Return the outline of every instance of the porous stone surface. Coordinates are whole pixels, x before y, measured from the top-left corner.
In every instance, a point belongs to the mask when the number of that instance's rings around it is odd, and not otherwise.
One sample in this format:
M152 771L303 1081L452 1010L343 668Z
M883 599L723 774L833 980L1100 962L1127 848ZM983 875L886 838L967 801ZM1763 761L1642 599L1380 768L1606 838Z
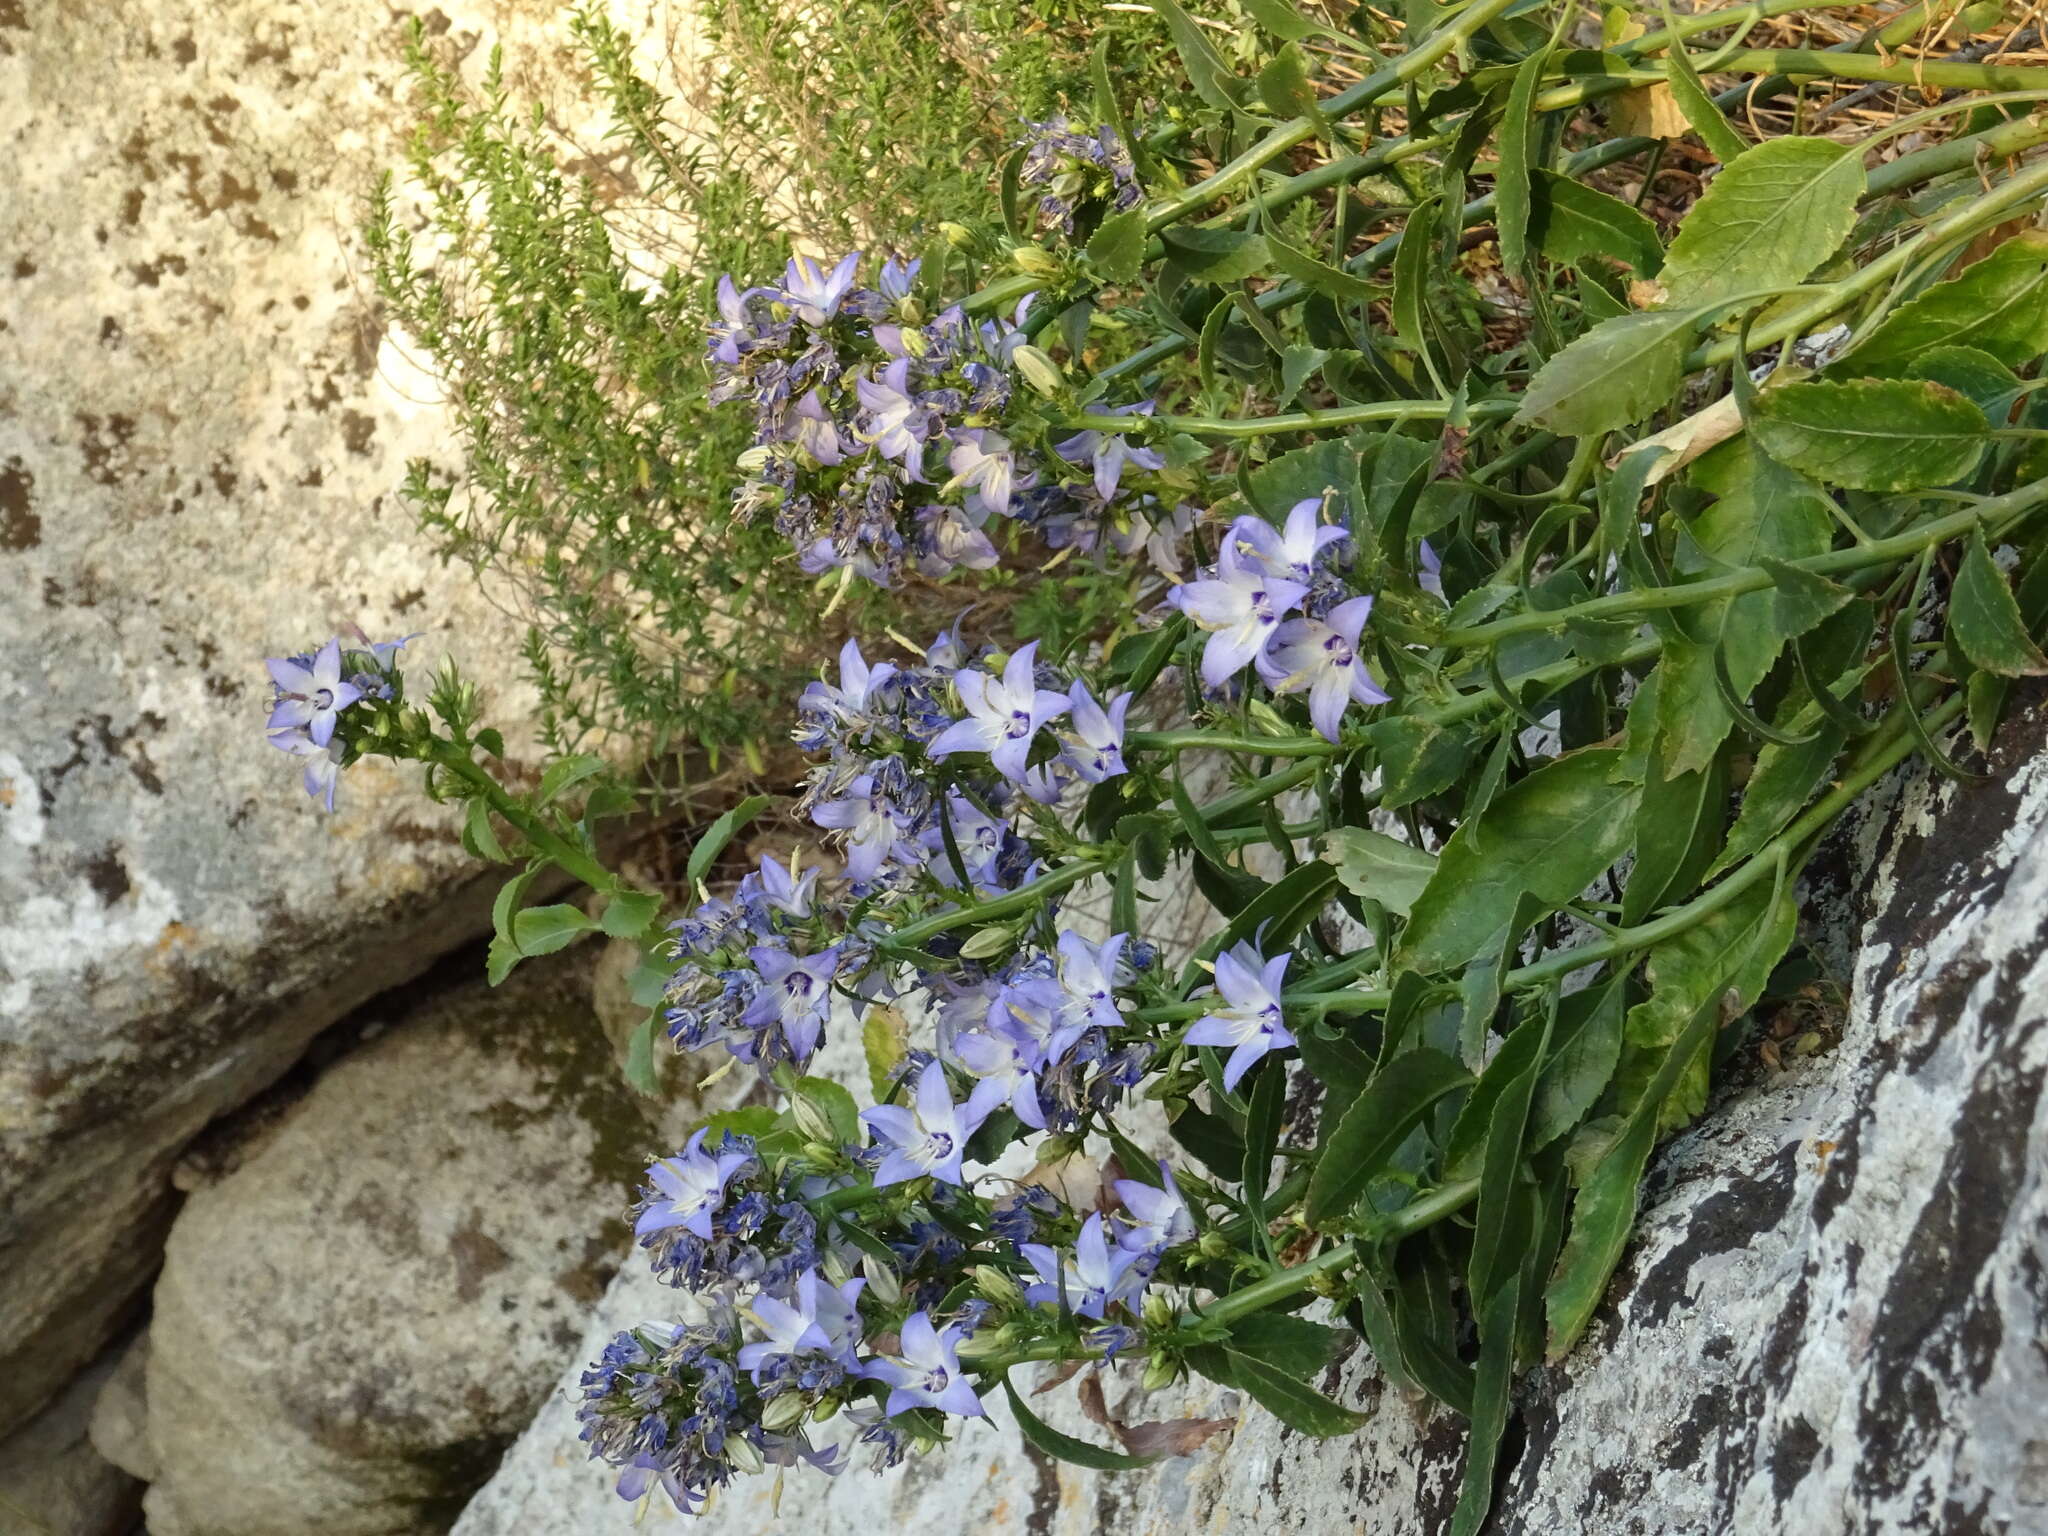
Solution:
M341 817L323 820L299 791L292 762L263 744L264 655L305 648L352 621L381 636L425 630L410 654L418 674L452 654L481 682L522 763L534 757L516 729L534 713L517 664L517 629L459 569L441 566L395 494L409 458L447 453L448 418L371 295L352 236L373 173L396 162L411 118L398 31L410 8L377 0L0 0L0 149L9 167L0 245L0 1001L0 1435L18 1423L111 1338L156 1268L170 1205L167 1172L188 1137L281 1072L317 1031L482 927L492 887L458 848L452 816L421 797L415 775L370 762L348 773ZM475 73L492 39L506 41L509 79L570 125L592 110L570 61L557 0L442 0L420 12ZM659 38L661 5L620 0L620 20Z
M224 1178L195 1190L174 1224L154 1298L145 1381L145 1449L155 1475L145 1500L151 1536L382 1536L443 1530L532 1412L614 1272L628 1236L621 1212L654 1145L588 1008L589 945L550 961L528 962L495 992L475 983L440 995L335 1066Z
M109 1356L79 1375L37 1420L0 1444L0 1531L35 1536L125 1536L133 1527L140 1510L141 1484L98 1452L87 1432L98 1396L116 1369L116 1358Z
M1637 1235L1587 1341L1560 1366L1531 1373L1517 1390L1491 1529L1509 1533L2040 1532L2048 1524L2048 1200L2048 694L2034 686L1999 737L1988 782L1962 788L1911 770L1886 782L1810 874L1810 916L1851 987L1841 1043L1780 1070L1743 1046L1709 1115L1658 1154ZM1240 1530L1290 1536L1441 1531L1455 1503L1462 1458L1462 1422L1403 1400L1380 1381L1363 1349L1334 1369L1322 1386L1376 1415L1356 1437L1312 1442L1206 1383L1143 1397L1127 1378L1108 1390L1110 1409L1128 1420L1243 1414L1233 1435L1143 1472L1102 1476L1050 1460L1024 1446L994 1402L995 1431L969 1424L949 1451L875 1479L857 1465L834 1482L806 1472L744 1480L687 1528L662 1506L644 1516L612 1494L608 1470L585 1459L572 1416L576 1376L617 1328L673 1315L673 1296L630 1262L597 1312L557 1390L456 1527L458 1536L589 1536L651 1527L723 1536L797 1529L814 1536L870 1536L877 1530L1025 1532L1040 1536ZM1065 1387L1038 1402L1054 1427L1098 1440Z

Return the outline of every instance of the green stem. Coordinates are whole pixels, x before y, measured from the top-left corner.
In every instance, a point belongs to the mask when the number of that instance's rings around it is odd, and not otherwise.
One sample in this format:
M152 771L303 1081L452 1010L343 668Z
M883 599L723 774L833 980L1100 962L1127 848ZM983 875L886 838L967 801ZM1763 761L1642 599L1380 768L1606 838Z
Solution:
M436 740L429 760L465 781L500 816L536 848L573 877L594 890L613 891L619 888L616 876L594 857L557 834L515 797L508 793L496 779L453 743Z
M1742 50L1715 62L1714 73L1775 74L1801 78L1832 78L1957 90L2022 91L2048 88L2048 69L1981 63L1910 60L1887 61L1862 53L1813 50ZM1574 82L1537 96L1533 109L1545 113L1576 106L1598 97L1661 81L1668 76L1668 66L1646 63L1625 74Z
M1369 423L1447 419L1458 407L1455 401L1437 399L1384 401L1325 410L1308 410L1263 417L1229 418L1186 416L1156 416L1143 419L1149 429L1217 439L1248 439L1296 431L1327 430ZM1093 429L1130 432L1133 428L1134 417L1089 414L1075 416L1060 425L1063 430ZM1465 409L1474 422L1500 420L1512 416L1519 407L1515 400L1490 400L1471 403Z

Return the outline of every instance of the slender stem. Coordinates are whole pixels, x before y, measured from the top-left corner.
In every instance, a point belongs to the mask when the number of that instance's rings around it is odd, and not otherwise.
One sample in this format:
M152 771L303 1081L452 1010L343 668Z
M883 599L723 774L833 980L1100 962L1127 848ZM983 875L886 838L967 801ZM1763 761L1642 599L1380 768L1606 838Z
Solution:
M467 782L508 823L517 829L530 843L575 878L595 890L617 890L617 877L595 858L554 832L544 821L506 791L493 776L452 743L437 741L430 760Z
M1993 91L2021 91L2048 88L2048 69L1996 64L1903 59L1890 62L1861 53L1814 50L1742 50L1715 62L1714 73L1780 74L1792 77L1835 78L1934 88ZM1663 80L1668 75L1668 65L1642 64L1627 73L1574 82L1537 96L1533 108L1546 112L1580 105L1591 99Z
M1158 416L1142 419L1151 430L1222 439L1245 439L1298 431L1326 430L1368 423L1447 419L1457 407L1457 402L1439 399L1383 401L1324 410L1309 410L1263 417L1231 418L1184 416ZM1093 429L1130 432L1136 419L1126 416L1090 414L1074 416L1061 425L1067 430ZM1514 414L1519 404L1512 399L1473 402L1466 408L1473 421L1501 420Z

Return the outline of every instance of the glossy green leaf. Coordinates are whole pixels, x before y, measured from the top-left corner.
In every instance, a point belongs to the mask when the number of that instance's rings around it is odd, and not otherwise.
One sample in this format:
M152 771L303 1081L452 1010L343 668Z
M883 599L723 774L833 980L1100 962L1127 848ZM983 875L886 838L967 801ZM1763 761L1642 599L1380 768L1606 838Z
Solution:
M1763 290L1796 285L1832 254L1852 229L1865 182L1860 149L1817 138L1783 137L1754 146L1724 168L1685 217L1669 249L1660 277L1672 307L1695 308Z
M479 795L468 802L462 834L465 849L475 855L493 862L504 863L510 861L492 825L490 804Z
M1095 1471L1115 1471L1134 1470L1151 1464L1160 1458L1134 1456L1096 1446L1053 1429L1035 1414L1005 1376L1003 1386L1011 1414L1026 1442L1042 1452L1063 1461Z
M1232 1325L1226 1347L1295 1377L1305 1379L1318 1375L1341 1353L1346 1339L1340 1330L1286 1313L1268 1310L1250 1313Z
M1853 489L1892 492L1946 485L1964 477L1977 465L1989 440L1989 424L1980 407L1950 388L1931 382L1868 379L1843 382L1816 381L1763 392L1754 404L1749 428L1766 453L1790 467L1826 483Z
M602 758L591 755L578 755L555 761L543 772L536 804L544 807L577 784L605 771L608 765Z
M1147 237L1145 214L1141 207L1108 214L1087 241L1086 251L1091 263L1110 282L1129 282L1138 277L1142 269Z
M1322 1230L1341 1230L1373 1179L1386 1171L1388 1159L1439 1097L1472 1083L1471 1075L1451 1057L1426 1047L1402 1052L1387 1063L1336 1125L1312 1173L1303 1213L1310 1225Z
M1595 435L1633 424L1657 411L1678 392L1694 327L1693 316L1683 311L1658 310L1620 316L1599 324L1549 359L1530 382L1515 420L1567 436Z
M1323 857L1336 867L1341 883L1354 894L1376 902L1399 915L1407 916L1437 867L1436 856L1390 836L1365 827L1339 827L1326 834L1323 844Z
M566 903L527 909L519 912L512 918L511 929L514 943L522 955L535 956L556 952L597 926L580 908Z
M1828 369L1831 377L1888 376L1902 373L1930 349L1961 346L1977 349L2010 367L2021 367L2048 351L2048 231L2030 229L2013 236L1955 278L1936 285L1894 310L1856 347Z
M1531 187L1530 238L1543 257L1563 265L1580 266L1591 256L1604 257L1629 266L1640 277L1654 277L1663 267L1664 251L1655 222L1631 204L1571 178L1540 169L1533 173Z
M1173 261L1191 276L1203 282L1226 285L1263 272L1272 259L1264 236L1238 231L1177 224L1160 231L1160 237Z
M1600 748L1558 758L1503 792L1481 816L1464 822L1449 839L1401 937L1395 960L1400 967L1428 973L1456 971L1475 958L1496 953L1519 898L1526 892L1553 910L1578 896L1627 849L1639 790L1611 782L1621 754Z
M1623 1038L1627 975L1625 971L1562 1000L1553 1033L1553 1047L1538 1080L1531 1107L1527 1141L1530 1152L1537 1151L1576 1128L1605 1092L1619 1060Z
M685 870L685 882L694 890L708 873L713 863L735 834L771 803L769 797L757 795L748 797L716 818L693 845Z
M1385 288L1318 259L1285 243L1270 233L1265 237L1272 265L1288 277L1311 290L1341 302L1371 303L1388 296Z
M2048 674L2048 658L2028 633L2010 586L1991 556L1980 525L1971 530L1950 598L1948 627L1957 645L1973 665L2005 678Z

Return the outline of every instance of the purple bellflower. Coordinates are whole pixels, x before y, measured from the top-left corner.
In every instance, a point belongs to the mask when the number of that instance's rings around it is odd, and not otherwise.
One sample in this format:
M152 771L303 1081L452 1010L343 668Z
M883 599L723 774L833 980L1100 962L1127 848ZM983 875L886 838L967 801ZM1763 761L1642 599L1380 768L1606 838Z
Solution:
M979 1082L964 1104L954 1104L943 1066L934 1060L924 1067L914 1090L912 1106L878 1105L861 1112L861 1119L889 1146L876 1169L874 1184L882 1187L929 1175L940 1183L963 1185L962 1164L966 1143L1008 1092L1000 1081Z
M1130 936L1121 933L1094 945L1072 930L1060 933L1057 943L1059 981L1067 1000L1066 1015L1102 1029L1114 1029L1124 1022L1115 1005L1114 992L1123 951Z
M333 737L339 713L362 698L362 689L341 679L342 655L338 638L330 638L311 659L269 658L265 664L278 691L277 702L268 721L269 731L303 730L315 746L325 749Z
M1233 1048L1222 1070L1225 1087L1232 1090L1254 1064L1272 1050L1294 1046L1295 1040L1283 1025L1280 998L1283 977L1292 955L1284 953L1269 960L1262 957L1246 942L1215 958L1216 990L1225 1005L1199 1018L1182 1037L1186 1044Z
M1106 708L1096 700L1084 681L1075 679L1068 694L1071 731L1062 733L1064 759L1082 781L1093 785L1123 774L1126 770L1122 754L1126 716L1134 696L1127 692L1112 698Z
M1320 498L1307 498L1296 503L1290 511L1283 530L1277 530L1262 517L1247 515L1235 519L1226 536L1226 543L1255 559L1272 576L1306 584L1311 581L1322 550L1348 536L1343 528L1319 523Z
M792 858L792 867L786 868L771 855L764 854L757 869L742 879L738 893L741 901L757 900L767 908L782 912L795 919L802 920L811 917L814 888L821 872L816 866L803 871L800 853Z
M1164 467L1164 458L1158 451L1143 447L1133 447L1122 434L1088 429L1055 445L1055 452L1069 463L1092 463L1094 488L1105 502L1114 498L1126 463L1154 472ZM1152 414L1154 402L1144 401L1108 410L1109 415Z
M825 325L836 314L842 301L852 288L860 254L857 250L848 254L827 274L817 261L807 256L793 256L787 263L781 294L799 317L815 326Z
M806 1353L820 1355L851 1370L858 1366L857 1349L863 1330L856 1302L867 1282L857 1277L836 1288L824 1280L816 1269L808 1269L795 1282L793 1304L765 1294L756 1297L748 1308L767 1337L740 1346L736 1363L760 1382L763 1368L776 1359Z
M882 370L878 379L855 378L859 402L870 417L869 427L858 435L870 442L884 458L900 462L911 480L922 481L922 448L931 428L932 412L912 394L908 379L909 359L899 357Z
M999 681L977 670L960 670L954 680L969 717L950 726L931 743L927 750L935 758L963 751L986 752L999 773L1014 783L1023 779L1033 737L1042 726L1066 713L1071 705L1068 696L1038 688L1035 683L1036 641L1013 652Z
M891 1389L883 1410L891 1417L913 1407L932 1407L959 1417L985 1416L982 1404L961 1369L956 1350L968 1331L959 1323L950 1324L942 1331L934 1327L928 1312L920 1310L906 1318L901 1329L898 1353L891 1357L879 1357L866 1363L862 1375L886 1383Z
M712 1220L723 1201L725 1186L735 1172L754 1159L750 1149L722 1150L714 1155L701 1150L707 1130L699 1128L677 1156L656 1161L647 1170L649 1185L659 1198L649 1199L635 1223L636 1238L679 1227L706 1241L713 1239Z
M335 744L319 746L303 731L292 730L272 733L268 739L278 749L305 759L302 781L307 794L320 803L329 814L334 813L340 773L340 747Z
M948 466L954 474L947 489L967 488L972 490L987 508L999 515L1008 515L1013 490L1020 488L1014 457L1007 439L990 429L965 429L955 434L955 445L948 456Z
M1212 576L1176 587L1168 599L1197 625L1210 632L1199 668L1204 685L1212 690L1220 687L1244 669L1263 649L1283 617L1298 606L1307 592L1306 585L1290 578L1272 577L1256 560L1241 559L1235 542L1227 544Z
M1093 1212L1083 1224L1078 1235L1073 1256L1064 1260L1051 1246L1034 1243L1023 1244L1018 1251L1040 1276L1039 1282L1024 1288L1025 1300L1032 1305L1057 1304L1061 1298L1063 1273L1065 1298L1073 1313L1101 1321L1110 1305L1124 1304L1135 1308L1149 1276L1140 1254L1109 1246L1102 1215Z
M1047 1121L1038 1097L1037 1080L1024 1046L1011 1035L984 1030L969 1030L955 1035L951 1047L953 1058L984 1084L999 1084L1004 1090L1004 1098L1023 1124L1034 1130L1044 1130Z
M1332 743L1338 742L1342 718L1349 704L1375 705L1387 702L1390 697L1375 684L1359 654L1359 636L1374 604L1371 596L1358 596L1336 605L1323 618L1293 617L1277 627L1266 650L1256 657L1257 672L1279 694L1308 691L1310 717L1317 732Z
M879 787L874 774L860 774L848 786L844 797L819 802L811 810L812 821L819 827L847 832L845 875L857 885L874 879L889 861L914 866L924 863L924 851L908 837L909 823L892 799Z
M753 946L748 953L761 978L761 985L742 1016L741 1023L756 1029L779 1025L789 1047L790 1058L801 1065L815 1052L831 1005L831 984L840 964L840 949L837 945L802 959L776 946Z
M1118 1245L1128 1252L1155 1255L1194 1240L1196 1233L1193 1218L1168 1165L1163 1160L1158 1164L1165 1186L1159 1189L1134 1179L1119 1179L1113 1185L1131 1220L1118 1234Z

